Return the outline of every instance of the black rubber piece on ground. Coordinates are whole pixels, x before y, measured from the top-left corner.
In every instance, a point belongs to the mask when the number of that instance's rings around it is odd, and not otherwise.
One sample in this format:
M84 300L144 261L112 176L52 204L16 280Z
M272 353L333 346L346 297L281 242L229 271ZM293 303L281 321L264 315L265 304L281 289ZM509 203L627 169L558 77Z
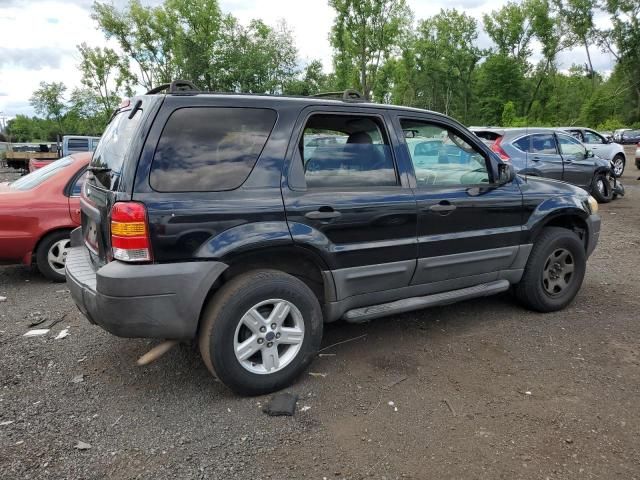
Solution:
M271 416L294 416L296 406L298 399L298 395L287 393L278 393L272 397L268 404L263 408L263 412Z
M550 312L563 309L575 298L582 284L586 268L586 254L584 244L580 238L571 230L559 227L547 227L541 232L534 245L521 280L516 286L515 291L517 298L527 307L538 312ZM554 297L548 294L544 288L542 279L545 262L552 252L560 248L566 248L574 258L574 271L569 284L564 291Z
M256 270L239 275L223 285L209 301L202 314L199 335L199 345L201 354L205 364L210 371L227 386L237 393L244 395L260 395L273 392L289 386L307 367L314 358L321 343L323 324L322 310L315 294L305 283L293 276L276 270ZM297 307L303 317L305 334L302 346L296 357L284 368L272 374L259 374L248 371L238 361L234 353L233 341L237 325L243 315L252 307L262 301L275 298L280 298L288 301Z

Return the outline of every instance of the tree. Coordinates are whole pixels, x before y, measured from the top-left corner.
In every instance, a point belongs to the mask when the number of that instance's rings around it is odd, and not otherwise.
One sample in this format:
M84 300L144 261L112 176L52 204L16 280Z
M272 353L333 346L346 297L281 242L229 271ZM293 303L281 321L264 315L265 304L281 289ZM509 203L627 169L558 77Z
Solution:
M514 125L516 120L516 111L514 103L512 101L508 101L504 106L501 117L501 125L506 126L504 127L509 127Z
M113 50L107 47L103 48L97 47L92 48L83 43L77 47L81 56L81 62L79 66L82 76L81 81L84 86L92 92L101 108L101 115L108 117L120 102L122 94L131 95L130 84L133 80L128 70L128 62L122 58Z
M588 39L593 38L595 31L594 14L597 4L597 0L554 0L557 7L564 18L564 22L568 25L571 31L582 44L585 48L588 62L588 73L592 81L592 86L595 86L596 77L594 71L589 48L590 43Z
M530 56L531 52L530 45L533 33L531 26L529 17L526 6L521 3L509 2L499 10L483 15L484 26L485 30L491 39L497 46L497 52L503 55L508 55L523 62Z
M58 126L60 132L62 132L62 120L65 109L64 94L66 90L66 86L61 82L53 82L49 83L42 81L38 89L34 91L30 99L30 103L38 114L43 115L48 119L54 119Z
M402 35L411 22L411 13L404 0L329 0L329 5L336 10L336 17L330 36L330 42L335 51L334 64L340 88L348 87L357 78L357 85L367 99L371 99L371 93L375 89L379 68L391 55L398 46Z

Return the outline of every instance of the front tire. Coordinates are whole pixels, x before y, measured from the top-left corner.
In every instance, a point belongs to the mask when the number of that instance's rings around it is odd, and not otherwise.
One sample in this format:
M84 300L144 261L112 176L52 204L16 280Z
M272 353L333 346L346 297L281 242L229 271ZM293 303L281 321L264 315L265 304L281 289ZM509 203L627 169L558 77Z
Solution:
M199 335L200 351L207 368L227 386L237 393L244 395L260 395L279 390L291 384L310 364L320 346L323 322L321 307L313 291L299 279L285 273L273 270L259 270L242 274L225 284L211 299L204 310Z
M41 240L36 251L36 262L38 269L46 278L55 282L64 282L66 277L65 274L65 265L67 252L70 247L70 233L67 231L58 231L48 235Z
M567 229L556 227L548 227L543 230L534 245L521 280L516 286L515 292L517 297L526 307L539 312L550 312L563 309L575 298L582 284L586 269L586 256L584 246L580 239L574 232Z
M616 178L620 178L623 174L625 168L626 160L624 156L620 154L617 154L612 160L612 167L614 174Z
M602 173L598 173L593 176L592 182L592 187L591 189L593 197L597 200L598 203L609 203L613 198L613 190L612 183L613 179L609 179L609 175Z

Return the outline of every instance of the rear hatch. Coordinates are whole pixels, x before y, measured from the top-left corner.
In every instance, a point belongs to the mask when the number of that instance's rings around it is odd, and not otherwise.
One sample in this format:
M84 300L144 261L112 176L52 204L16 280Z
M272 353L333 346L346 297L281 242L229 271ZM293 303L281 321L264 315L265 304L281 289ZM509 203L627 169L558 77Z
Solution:
M130 102L126 101L114 115L105 130L90 162L81 200L81 219L84 242L90 252L93 265L97 268L112 260L111 246L110 219L111 208L116 201L131 200L133 178L144 138L144 132L148 130L145 125L150 117L153 106L160 101L158 97L141 97Z

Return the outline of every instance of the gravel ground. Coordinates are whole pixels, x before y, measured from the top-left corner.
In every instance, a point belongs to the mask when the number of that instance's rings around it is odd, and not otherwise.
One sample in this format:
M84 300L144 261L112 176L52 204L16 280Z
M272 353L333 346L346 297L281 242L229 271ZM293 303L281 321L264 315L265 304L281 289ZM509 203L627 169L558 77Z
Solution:
M453 478L640 479L640 323L640 273L638 255L640 240L640 173L630 164L624 178L628 196L602 207L603 229L600 244L590 261L584 285L573 305L561 312L543 315L525 311L508 294L386 318L362 325L337 324L326 327L324 346L356 337L362 338L327 349L311 366L310 373L288 390L300 396L296 417L268 417L260 411L268 397L238 398L210 377L193 345L181 345L148 367L136 367L135 360L158 342L116 338L89 324L76 310L63 284L49 284L33 269L22 266L0 266L0 296L8 297L0 306L0 479L27 478L213 478L217 479L278 478ZM23 337L30 324L45 319L37 329L59 320L43 337ZM78 450L78 441L90 444L90 449ZM64 329L69 329L67 338L54 338ZM11 176L0 171L0 181Z

